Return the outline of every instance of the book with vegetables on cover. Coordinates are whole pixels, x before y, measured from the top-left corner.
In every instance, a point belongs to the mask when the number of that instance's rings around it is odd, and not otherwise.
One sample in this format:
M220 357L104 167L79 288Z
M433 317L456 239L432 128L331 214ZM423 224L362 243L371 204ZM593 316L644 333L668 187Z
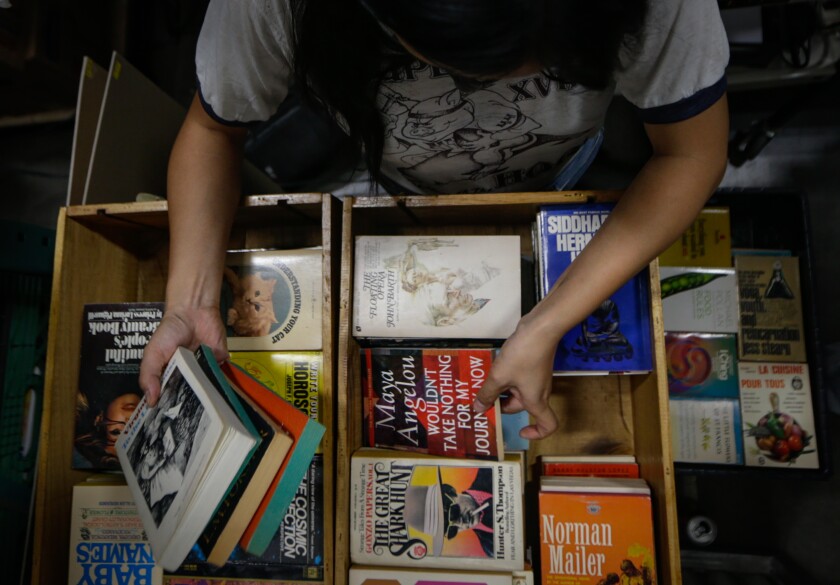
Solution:
M648 270L644 269L622 286L582 322L571 329L562 337L554 358L554 375L626 373L649 372L652 368L650 295ZM544 297L567 268L581 252L608 217L615 204L609 203L588 203L542 206L537 215L537 240L535 244L539 260L540 283L538 295Z
M422 454L363 448L354 453L351 459L350 557L353 563L468 570L512 571L524 569L522 465L519 457L508 458L504 461L491 461L443 458Z
M258 556L264 553L281 524L285 514L309 468L321 440L326 430L324 426L294 406L235 364L227 362L222 365L222 369L230 384L259 405L272 419L281 424L294 441L288 454L241 539L240 546L250 554Z
M163 374L159 400L153 407L143 398L116 443L117 454L128 484L134 497L156 559L165 570L174 570L179 566L212 518L249 457L256 440L243 425L236 414L206 376L193 353L182 346L175 351Z
M472 405L476 395L486 379L494 356L493 349L363 348L361 352L362 364L362 387L364 394L364 439L367 446L405 450L444 456L496 460L504 459L504 449L499 401L489 411L479 414L473 412Z

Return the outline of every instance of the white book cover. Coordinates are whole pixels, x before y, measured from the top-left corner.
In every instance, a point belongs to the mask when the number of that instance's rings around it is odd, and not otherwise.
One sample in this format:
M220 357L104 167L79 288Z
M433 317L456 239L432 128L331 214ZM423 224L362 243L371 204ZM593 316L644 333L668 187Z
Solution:
M353 333L356 337L399 338L504 339L513 332L521 316L522 306L521 289L520 236L488 236L357 236L355 243L355 267L353 319Z
M237 475L255 442L236 415L204 374L192 353L182 347L175 352L163 375L161 395L154 408L143 398L126 425L117 442L117 454L128 485L133 495L156 560L167 572L176 570L197 540Z
M736 272L733 268L672 267L660 266L660 279L664 328L667 331L701 333L738 333L739 316Z
M127 486L114 483L118 476L110 478L101 477L74 486L72 500L68 585L81 585L93 583L122 583L160 585L163 580L162 568L156 565L132 494Z
M819 469L818 447L815 435L815 418L813 409L808 365L787 363L739 362L740 394L745 436L745 463L749 466Z
M322 248L314 247L291 250L262 250L230 252L226 255L223 286L221 295L222 317L227 327L228 347L231 351L277 350L318 350L322 348L323 275Z
M498 585L519 585L522 581L515 582L512 573L476 571L463 571L439 570L412 568L401 568L391 567L387 568L359 565L355 565L350 567L349 580L349 585Z
M743 439L741 435L740 408L737 400L725 399L680 399L670 399L670 418L674 461L688 463L729 464L743 464Z
M352 563L383 566L492 571L523 571L525 562L523 502L521 463L517 456L501 462L445 458L375 449L360 449L351 458L350 550Z

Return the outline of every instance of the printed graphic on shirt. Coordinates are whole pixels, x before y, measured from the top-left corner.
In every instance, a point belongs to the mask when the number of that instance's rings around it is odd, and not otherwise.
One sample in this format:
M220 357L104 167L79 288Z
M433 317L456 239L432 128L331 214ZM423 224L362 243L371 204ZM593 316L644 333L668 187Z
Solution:
M497 190L520 184L545 186L585 139L597 130L597 125L584 120L569 132L568 122L549 127L542 121L556 119L562 109L552 103L568 94L581 93L576 88L538 75L525 78L474 84L475 88L461 90L443 69L418 63L394 74L381 84L378 102L385 126L385 142L383 152L383 169L388 176L402 185L412 185L425 192L452 193Z

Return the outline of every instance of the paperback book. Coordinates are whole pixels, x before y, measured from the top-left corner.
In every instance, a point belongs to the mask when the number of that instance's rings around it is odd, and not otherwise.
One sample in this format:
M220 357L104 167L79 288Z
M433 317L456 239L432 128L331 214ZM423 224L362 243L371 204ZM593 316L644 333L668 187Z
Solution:
M798 256L736 256L735 263L738 280L740 303L739 355L741 359L750 361L795 362L803 363L807 361L806 354Z
M74 486L72 496L68 585L84 585L94 583L123 583L157 585L162 584L162 570L156 564L132 495L128 487L115 476L111 477L100 476L89 479Z
M107 303L109 304L85 304L83 314L72 465L73 469L120 470L114 443L143 396L138 384L139 369L145 347L161 320L164 308L164 303Z
M352 563L373 565L466 570L511 571L524 570L524 558L521 462L518 457L503 461L448 459L419 454L360 448L351 458L350 529L350 549Z
M659 259L660 266L730 267L732 264L730 211L728 207L705 207L677 241L660 254Z
M739 371L741 404L745 437L745 461L748 466L818 469L819 465L818 447L815 435L815 421L808 365L782 362L739 362Z
M639 467L634 456L630 455L592 455L570 456L555 456L545 455L540 457L541 472L542 476L565 476L639 478Z
M665 332L665 340L669 395L672 399L679 398L714 398L737 399L739 395L737 368L737 351L736 336L732 334L714 334Z
M182 347L177 349L165 370L162 378L160 398L155 406L150 406L144 397L130 418L115 445L122 469L135 500L156 559L163 568L170 571L177 568L197 541L249 458L256 441L205 374L193 353Z
M738 290L735 270L730 268L672 267L660 267L660 284L664 327L666 331L681 332L724 333L734 334L738 332Z
M649 372L652 368L650 296L648 269L644 269L621 287L582 322L565 334L559 344L554 361L554 373L558 375ZM542 297L546 296L556 281L583 249L607 218L614 205L610 203L589 203L543 206L538 213L536 249L539 257L541 280L538 293Z
M499 401L486 413L473 413L472 405L489 372L494 355L494 349L362 348L361 353L362 387L364 394L364 437L366 446L388 448L436 455L501 461L505 457Z
M353 299L353 335L362 338L396 338L505 339L512 333L522 314L520 254L520 240L518 236L488 236L358 236L355 241L355 265Z
M536 548L540 557L541 581L544 585L595 585L605 583L635 583L645 585L657 583L652 509L650 491L643 479L576 477L542 477L540 481L539 504L539 544Z
M744 463L744 444L741 429L741 417L738 399L702 399L682 398L669 400L670 410L671 433L674 462L739 465Z
M411 568L399 568L393 567L385 568L361 565L355 565L350 567L349 585L526 585L515 579L511 572L462 571L451 571Z
M240 540L240 546L248 553L254 556L263 555L280 526L309 468L326 429L318 422L274 392L240 367L227 361L221 368L231 385L261 407L275 422L280 423L292 438L293 442L288 454Z
M322 346L322 311L323 307L322 286L323 277L322 248L316 247L292 250L263 250L227 252L221 298L222 318L227 327L228 347L231 351L266 350L319 350Z

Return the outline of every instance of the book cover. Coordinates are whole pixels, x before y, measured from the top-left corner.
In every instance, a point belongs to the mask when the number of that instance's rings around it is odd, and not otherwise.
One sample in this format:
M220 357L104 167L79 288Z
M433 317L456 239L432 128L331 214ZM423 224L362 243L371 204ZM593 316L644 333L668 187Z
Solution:
M731 334L678 333L665 332L665 339L669 394L671 398L720 398L737 399L739 395L737 372L737 351L736 336Z
M225 564L248 525L291 447L292 439L279 424L273 422L261 408L244 395L240 394L231 388L214 358L211 350L206 346L201 346L196 354L200 366L217 389L236 413L246 428L258 440L237 478L231 485L225 498L200 537L197 544L206 557L207 562L216 566Z
M165 570L173 570L180 565L211 519L255 444L255 440L205 375L192 352L180 346L175 353L163 373L160 398L153 408L142 398L116 443L117 454L128 485L134 497L156 559Z
M351 457L350 532L351 561L359 564L468 570L522 570L524 566L523 517L521 463L518 458L498 462L442 458L420 454L361 448Z
M737 399L699 399L682 398L669 400L672 443L674 461L689 463L730 464L744 464L744 447L739 403Z
M677 241L660 254L659 259L660 266L730 267L732 263L731 254L731 225L729 207L705 207Z
M589 456L541 456L540 461L541 475L546 476L570 476L593 477L639 478L639 467L633 455L591 455Z
M540 558L541 582L545 585L593 585L605 583L637 583L641 585L657 583L651 499L643 480L610 478L542 477L539 495L539 544L536 548Z
M740 306L739 357L747 361L796 362L807 362L805 343L799 268L799 258L794 256L737 256L735 260L738 282Z
M742 415L745 435L745 461L747 466L819 468L818 446L814 435L815 424L808 364L739 362L739 371Z
M385 568L361 565L354 565L350 567L349 585L514 585L514 578L510 572L462 571L447 571L441 570L391 567Z
M505 452L514 451L527 451L530 444L530 440L521 437L520 433L521 429L531 424L529 412L523 410L517 413L502 413L501 418L502 435Z
M648 270L644 269L622 286L587 318L564 335L555 354L554 367L555 374L648 372L652 367L650 296ZM541 298L547 294L557 279L578 255L607 218L614 205L610 203L589 203L585 204L553 205L541 207L538 216L538 252L541 264L542 279L539 291Z
M72 496L68 585L83 585L93 583L123 583L159 585L163 582L161 568L156 565L132 494L127 486L116 482L117 478L100 478L75 485Z
M116 439L142 398L138 382L140 364L145 346L161 320L164 308L164 303L106 303L84 305L73 448L72 468L77 469L120 470L115 450Z
M520 236L357 236L355 242L355 264L353 300L353 335L357 337L402 338L505 339L512 333L522 314L520 251Z
M494 460L501 461L504 457L499 400L487 413L473 413L472 405L489 372L494 354L491 349L363 348L361 352L361 373L364 396L364 440L366 446L404 450L443 456Z
M263 553L259 555L252 555L237 545L224 565L216 566L209 563L206 557L198 547L194 547L187 559L169 578L207 578L208 582L239 583L270 582L324 581L323 506L323 456L315 455L305 478L300 483L293 499L286 511L278 529Z
M323 272L321 247L291 250L264 250L229 252L226 256L221 300L222 318L227 327L228 349L232 351L265 350L319 350L322 346L322 315L323 303L322 290Z
M713 333L738 333L738 290L735 270L729 268L676 267L660 267L660 282L664 327L666 331Z
M251 555L260 556L265 552L281 523L285 514L309 468L318 446L326 430L324 426L287 401L235 364L228 362L222 365L222 369L232 386L239 389L262 408L277 422L281 423L293 440L293 445L241 539L240 546Z

